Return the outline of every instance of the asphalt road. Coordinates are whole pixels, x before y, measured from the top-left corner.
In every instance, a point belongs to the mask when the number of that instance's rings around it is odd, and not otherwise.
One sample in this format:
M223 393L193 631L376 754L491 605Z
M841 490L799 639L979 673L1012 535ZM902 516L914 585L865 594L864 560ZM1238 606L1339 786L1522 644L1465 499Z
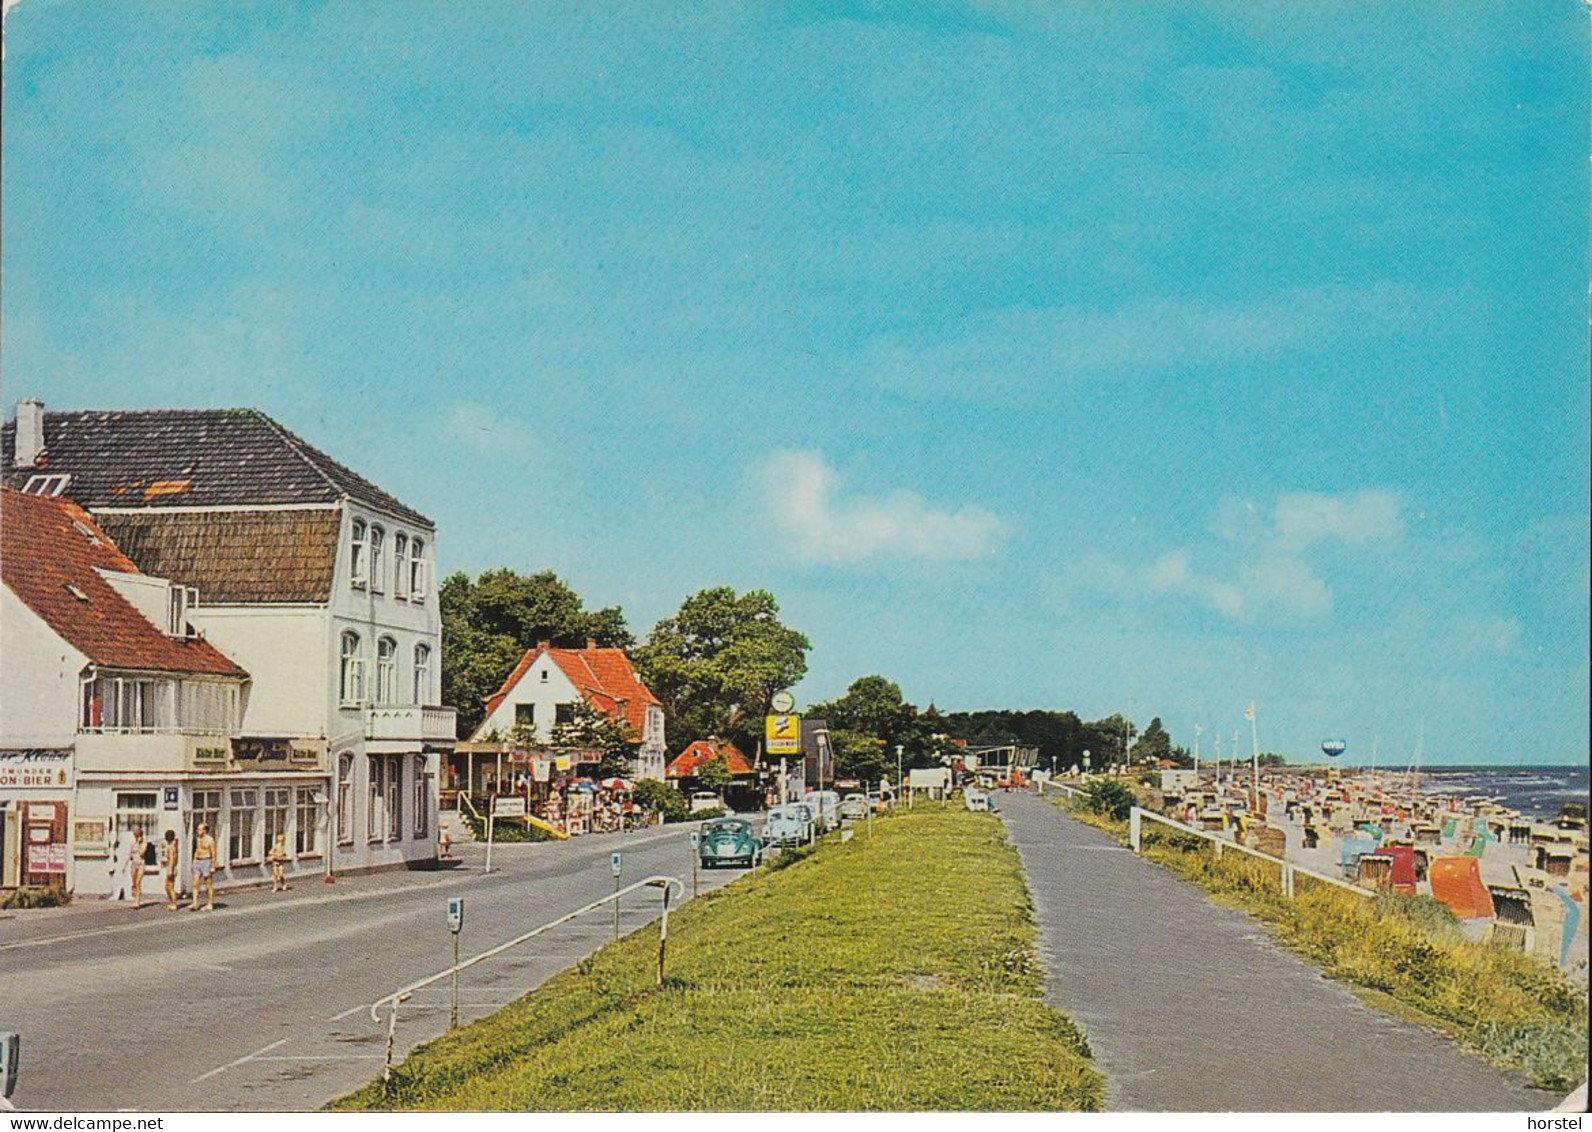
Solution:
M1559 1101L1459 1048L1448 1039L1382 1014L1271 941L1259 923L1243 913L1217 906L1197 889L1035 796L1012 794L996 798L1025 866L1036 909L1048 1001L1083 1027L1107 1082L1108 1111L1472 1111L1495 1112L1547 1111Z
M461 894L467 902L460 957L476 954L614 891L608 854L621 850L625 884L658 872L691 883L688 825L634 833L581 837L570 842L495 846L491 876L481 875L481 846L465 846L462 866L446 872L389 873L349 879L335 886L298 885L287 895L253 891L220 896L216 913L117 908L21 914L0 921L0 1029L22 1034L22 1073L13 1103L20 1109L83 1111L293 1110L312 1109L374 1078L381 1070L386 1030L367 1014L370 1002L452 964L451 940L445 924L446 899ZM613 939L613 916L606 907L480 965L461 976L461 1022L488 1014ZM405 1004L397 1031L396 1056L444 1031L449 1016L446 980ZM638 893L622 905L621 931L628 933L655 919L662 903L656 889ZM739 869L700 873L703 892L741 875Z

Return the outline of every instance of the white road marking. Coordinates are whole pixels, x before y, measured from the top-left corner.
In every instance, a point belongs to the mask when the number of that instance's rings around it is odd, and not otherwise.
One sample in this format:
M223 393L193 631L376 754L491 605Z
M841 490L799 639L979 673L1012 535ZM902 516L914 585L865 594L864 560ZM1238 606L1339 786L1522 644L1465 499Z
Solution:
M281 1055L259 1056L254 1057L250 1060L264 1062L301 1061L377 1060L384 1060L384 1055L336 1054L329 1055Z
M197 1084L201 1082L262 1055L287 1043L288 1038L284 1038L260 1048L260 1049L214 1069L192 1080L189 1084Z

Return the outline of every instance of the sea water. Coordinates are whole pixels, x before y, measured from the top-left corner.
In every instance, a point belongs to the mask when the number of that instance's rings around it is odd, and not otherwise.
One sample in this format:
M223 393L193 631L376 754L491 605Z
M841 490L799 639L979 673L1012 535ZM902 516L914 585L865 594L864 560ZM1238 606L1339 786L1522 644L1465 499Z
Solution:
M1554 766L1446 766L1423 768L1420 772L1420 786L1423 793L1463 796L1485 795L1498 798L1502 805L1538 820L1557 818L1564 803L1577 802L1585 806L1589 799L1589 770L1587 766L1558 765Z

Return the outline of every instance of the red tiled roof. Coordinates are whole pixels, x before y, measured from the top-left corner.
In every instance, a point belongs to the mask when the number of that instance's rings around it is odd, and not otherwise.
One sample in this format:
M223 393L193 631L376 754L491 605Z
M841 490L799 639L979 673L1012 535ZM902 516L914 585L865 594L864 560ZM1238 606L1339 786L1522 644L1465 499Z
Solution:
M97 570L134 574L141 573L81 508L66 499L40 497L0 488L0 579L56 633L95 664L103 667L246 677L247 673L205 640L171 638L124 599Z
M486 715L490 716L543 652L547 652L591 707L630 725L638 739L644 731L647 707L662 705L641 680L624 650L617 648L591 648L581 649L543 648L539 646L527 651L496 693L487 700Z
M696 777L701 766L717 755L723 756L731 774L737 776L754 774L754 768L745 757L732 743L722 742L715 745L709 740L697 740L690 745L670 763L666 771L666 778L685 778Z

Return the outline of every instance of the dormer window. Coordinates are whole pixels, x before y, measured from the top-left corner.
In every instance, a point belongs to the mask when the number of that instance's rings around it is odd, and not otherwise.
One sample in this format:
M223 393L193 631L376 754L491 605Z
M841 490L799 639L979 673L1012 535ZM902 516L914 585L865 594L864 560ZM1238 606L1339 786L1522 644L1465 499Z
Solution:
M351 527L350 572L351 585L357 588L363 588L368 584L367 547L367 526L363 521L355 520Z
M187 622L188 612L198 603L198 594L196 588L177 585L170 585L169 590L167 634L171 636L184 638L192 634Z
M384 592L385 588L383 547L385 532L380 526L372 525L369 530L369 558L370 562L369 583L373 592Z
M23 492L27 494L49 497L57 497L61 495L70 480L70 474L55 473L34 475L30 476L24 485Z

